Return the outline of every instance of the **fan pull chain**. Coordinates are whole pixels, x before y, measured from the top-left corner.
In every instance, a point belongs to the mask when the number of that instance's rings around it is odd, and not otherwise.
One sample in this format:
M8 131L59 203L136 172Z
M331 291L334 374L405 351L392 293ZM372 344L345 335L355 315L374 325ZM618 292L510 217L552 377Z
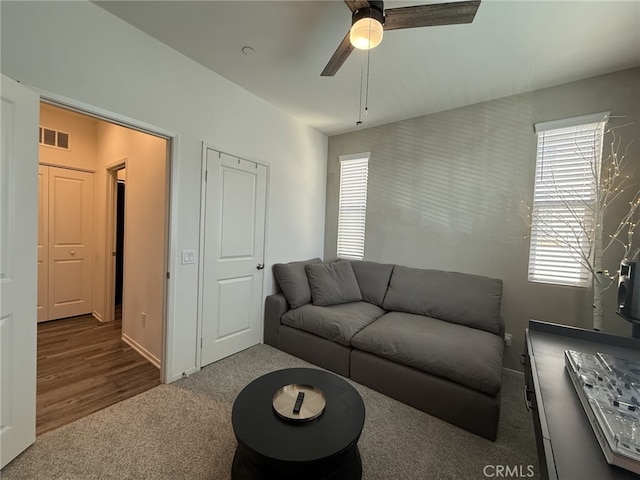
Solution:
M362 105L363 97L364 96L364 115L368 115L368 107L369 85L370 63L370 53L371 49L367 49L366 68L366 83L365 85L364 64L365 61L364 56L364 52L362 52L361 59L361 72L360 87L359 108L358 121L356 121L356 125L360 125L363 123L362 116L363 110ZM371 40L371 26L369 29L369 45ZM363 89L365 94L363 95Z
M367 51L367 65L366 78L365 101L364 116L368 115L368 106L369 84L370 61L371 47ZM369 38L369 47L371 44L371 18L369 21L369 32L368 30Z
M364 116L368 115L368 105L369 87L369 83L370 61L370 55L371 49L367 50L367 65L366 82L366 86Z
M362 104L363 94L364 72L364 52L362 52L361 57L361 70L360 87L359 102L358 119L356 122L357 127L363 123L362 118Z

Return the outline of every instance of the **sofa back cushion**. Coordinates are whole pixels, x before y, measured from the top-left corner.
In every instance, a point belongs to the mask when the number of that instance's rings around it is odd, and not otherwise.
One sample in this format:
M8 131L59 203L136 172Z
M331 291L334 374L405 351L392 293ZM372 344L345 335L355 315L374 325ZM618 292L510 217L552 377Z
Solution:
M379 306L382 306L386 294L393 269L393 265L367 261L354 261L350 262L361 292L363 301Z
M439 319L487 331L499 335L501 321L500 312L502 289L502 281L481 276L452 272L404 267L396 265L393 270L388 291L382 304L385 310L411 313Z
M309 283L313 305L320 306L328 306L360 301L362 300L361 293L351 265L348 261L340 261L332 263L309 264L305 267Z
M273 272L280 287L291 308L297 308L310 302L311 300L311 294L305 268L306 265L320 263L323 261L319 258L315 258L309 260L293 262L285 264L279 263L273 265Z

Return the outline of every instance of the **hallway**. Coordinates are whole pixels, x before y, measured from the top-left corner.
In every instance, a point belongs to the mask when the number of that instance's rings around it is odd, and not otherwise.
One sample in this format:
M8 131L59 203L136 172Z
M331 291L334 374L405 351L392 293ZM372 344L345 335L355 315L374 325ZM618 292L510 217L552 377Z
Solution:
M36 434L40 435L152 388L160 384L160 371L121 340L122 324L119 314L114 322L100 323L90 315L38 323L37 360Z

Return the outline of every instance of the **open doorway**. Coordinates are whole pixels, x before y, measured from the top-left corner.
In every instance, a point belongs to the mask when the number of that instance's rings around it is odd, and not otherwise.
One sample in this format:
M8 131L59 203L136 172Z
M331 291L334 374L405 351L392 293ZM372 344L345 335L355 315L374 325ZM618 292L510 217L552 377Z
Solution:
M78 241L89 249L81 255L90 261L90 276L76 283L90 289L87 304L70 316L38 317L37 432L41 434L160 384L164 338L168 236L169 157L169 140L44 102L41 106L40 166L67 172L78 172L92 178L93 198L85 203L93 205L90 240ZM58 283L50 272L60 268L44 256L39 273L39 306L49 304L53 291L59 304L71 303L80 291ZM52 210L59 216L56 225L73 224L75 203L69 193L51 201L39 217L50 219ZM61 243L66 247L69 265L77 264L80 250L76 247L71 248L66 236ZM53 236L60 240L60 232L51 230L39 242L39 250L50 252L49 240ZM71 183L71 191L87 191ZM48 190L62 191L57 183Z
M122 168L117 171L116 194L116 203L115 208L116 216L115 225L116 223L115 236L115 268L114 291L114 308L121 313L123 296L124 266L124 225L126 177L126 169Z
M106 235L106 249L107 263L105 293L105 299L106 303L104 317L109 321L116 320L122 316L124 293L124 273L126 213L126 195L127 157L106 166L107 176Z

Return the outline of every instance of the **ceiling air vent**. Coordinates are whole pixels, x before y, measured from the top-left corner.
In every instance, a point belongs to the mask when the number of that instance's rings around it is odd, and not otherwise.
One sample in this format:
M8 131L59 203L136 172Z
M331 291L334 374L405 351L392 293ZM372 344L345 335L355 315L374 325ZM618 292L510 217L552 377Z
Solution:
M69 150L70 141L70 137L69 133L58 131L41 126L39 129L39 143L43 145L66 150Z

